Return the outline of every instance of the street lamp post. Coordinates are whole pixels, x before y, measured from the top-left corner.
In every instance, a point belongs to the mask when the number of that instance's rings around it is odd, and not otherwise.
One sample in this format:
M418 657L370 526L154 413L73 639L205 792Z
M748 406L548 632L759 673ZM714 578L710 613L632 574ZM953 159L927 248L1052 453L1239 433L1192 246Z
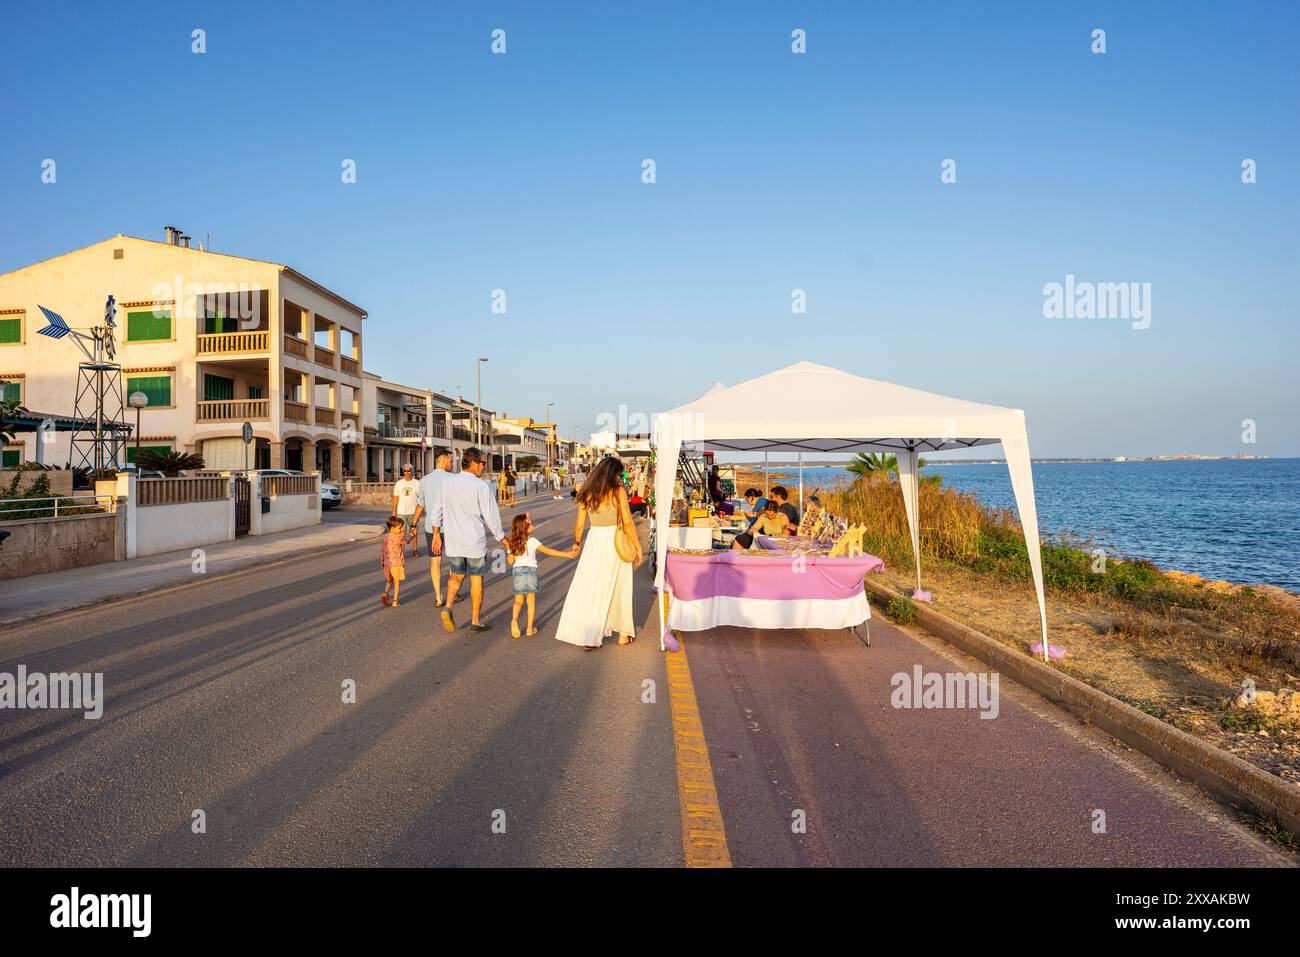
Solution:
M485 357L479 357L476 362L476 392L475 415L475 445L481 449L482 441L481 416L481 364L489 360Z
M549 425L550 431L550 435L548 436L547 449L547 465L549 469L553 465L552 446L553 444L551 440L555 434L555 428ZM551 414L551 409L555 402L547 402L547 409L546 420L549 424L554 421Z
M136 410L137 414L136 441L136 468L139 469L140 440L140 422L141 410L148 406L148 398L147 394L141 391L136 391L131 393L128 400L129 405Z

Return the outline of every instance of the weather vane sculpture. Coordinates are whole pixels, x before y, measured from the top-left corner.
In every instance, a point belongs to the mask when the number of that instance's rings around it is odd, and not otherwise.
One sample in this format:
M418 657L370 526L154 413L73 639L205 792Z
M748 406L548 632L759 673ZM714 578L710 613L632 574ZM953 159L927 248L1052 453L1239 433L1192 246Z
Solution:
M96 473L118 469L132 428L125 419L120 365L116 363L115 324L116 305L114 297L109 294L104 307L104 324L83 330L70 327L60 315L43 306L38 306L50 324L36 332L56 340L71 337L87 359L79 364L75 396L75 427L71 437L70 467L86 467Z

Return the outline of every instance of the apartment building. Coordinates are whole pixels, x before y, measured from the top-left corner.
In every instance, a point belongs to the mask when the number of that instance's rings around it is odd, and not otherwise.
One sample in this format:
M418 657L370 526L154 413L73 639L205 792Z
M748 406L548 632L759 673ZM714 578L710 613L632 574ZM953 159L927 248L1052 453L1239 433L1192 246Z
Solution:
M502 459L513 468L517 468L519 460L530 455L543 464L556 459L556 449L551 445L549 430L538 426L532 418L508 418L503 415L494 417L493 424L496 457L499 463Z
M314 471L336 480L363 467L365 433L362 429L362 332L365 310L289 266L191 247L188 238L169 226L162 242L121 235L0 276L0 381L9 382L6 393L34 412L60 417L73 415L79 350L69 339L56 340L35 334L45 323L38 304L59 313L75 328L102 324L105 298L111 293L117 300L117 353L124 393L144 392L149 402L140 414L139 447L200 453L209 469L242 468L246 454L240 431L245 420L253 426L252 465ZM60 432L42 452L45 462L62 465L70 456L68 437ZM34 459L37 436L29 434L6 458ZM126 463L134 461L138 438L131 437ZM127 419L134 429L136 414L128 409Z
M423 474L431 469L437 452L447 450L458 459L462 451L472 443L469 431L457 421L464 411L453 399L435 391L390 382L373 373L363 372L363 410L365 482L387 482L399 478L403 464L412 464L417 474Z

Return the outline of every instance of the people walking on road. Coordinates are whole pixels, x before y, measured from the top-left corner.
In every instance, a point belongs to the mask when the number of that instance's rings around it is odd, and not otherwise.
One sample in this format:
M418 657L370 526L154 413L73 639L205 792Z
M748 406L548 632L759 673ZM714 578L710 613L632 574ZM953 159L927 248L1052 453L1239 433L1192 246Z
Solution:
M553 491L553 498L557 500L562 498L561 494L562 478L558 469L554 469L551 474L551 478Z
M534 526L529 513L514 516L511 530L507 540L507 561L512 565L513 601L511 632L513 638L520 639L519 617L522 605L527 604L526 636L535 636L538 631L534 628L536 596L539 591L539 574L536 556L538 552L558 558L573 559L578 557L579 548L576 544L568 551L561 551L549 548L532 535Z
M507 499L506 504L511 507L516 506L516 501L518 474L508 465L504 467L504 471L506 478L506 487Z
M463 579L469 575L471 594L471 632L488 631L492 626L480 620L483 595L483 576L486 568L487 542L485 531L505 547L506 541L499 510L489 484L481 479L487 463L481 450L470 446L462 455L462 470L448 478L442 486L441 495L430 511L434 549L447 555L449 572L447 594L440 618L448 633L456 629L452 608Z
M556 634L557 639L592 650L600 648L604 638L617 631L620 645L630 645L636 636L633 618L633 567L641 565L643 554L626 493L621 481L622 463L612 456L603 460L587 477L577 498L578 509L575 527L575 545L581 548L581 555L567 595ZM626 533L632 552L632 561L625 561L619 554L615 538ZM590 529L583 542L584 528L589 520Z
M496 487L497 503L499 507L503 506L507 504L507 478L505 470L503 468L496 476L495 481Z
M414 529L414 518L417 506L417 496L419 485L415 480L413 466L408 463L402 466L401 477L393 486L392 516L402 519L406 533L412 533ZM414 534L410 534L409 539L415 542L413 554L418 557L420 553Z
M422 517L430 556L430 574L435 596L435 607L441 608L443 604L443 590L441 582L441 572L442 556L434 549L433 536L435 528L432 519L433 506L440 500L443 484L452 474L452 453L446 449L436 452L434 469L419 480L417 496L417 506L413 524L418 529Z
M399 603L400 584L405 578L404 562L405 558L405 547L415 533L407 531L407 527L401 518L391 515L386 524L386 532L381 541L381 567L385 576L385 585L381 600L385 606L396 607Z

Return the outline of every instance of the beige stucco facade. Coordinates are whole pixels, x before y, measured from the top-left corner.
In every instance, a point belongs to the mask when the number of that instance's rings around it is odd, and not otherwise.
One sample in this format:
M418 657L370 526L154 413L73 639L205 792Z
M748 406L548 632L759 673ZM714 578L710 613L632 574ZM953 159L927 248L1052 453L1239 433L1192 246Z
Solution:
M74 329L102 324L105 297L115 295L118 306L117 362L122 366L124 394L145 383L157 401L140 414L140 445L202 453L209 469L244 467L243 422L253 425L252 466L320 470L330 479L358 473L363 451L361 362L364 310L288 266L121 235L0 276L0 321L20 319L18 341L0 343L0 379L17 383L23 405L34 412L73 416L79 351L71 339L55 340L35 334L46 323L38 304L60 313ZM40 458L49 464L66 464L71 452L68 434L51 434ZM23 436L22 458L35 461L37 435ZM128 409L126 419L134 427L136 414ZM12 340L15 325L4 326Z

